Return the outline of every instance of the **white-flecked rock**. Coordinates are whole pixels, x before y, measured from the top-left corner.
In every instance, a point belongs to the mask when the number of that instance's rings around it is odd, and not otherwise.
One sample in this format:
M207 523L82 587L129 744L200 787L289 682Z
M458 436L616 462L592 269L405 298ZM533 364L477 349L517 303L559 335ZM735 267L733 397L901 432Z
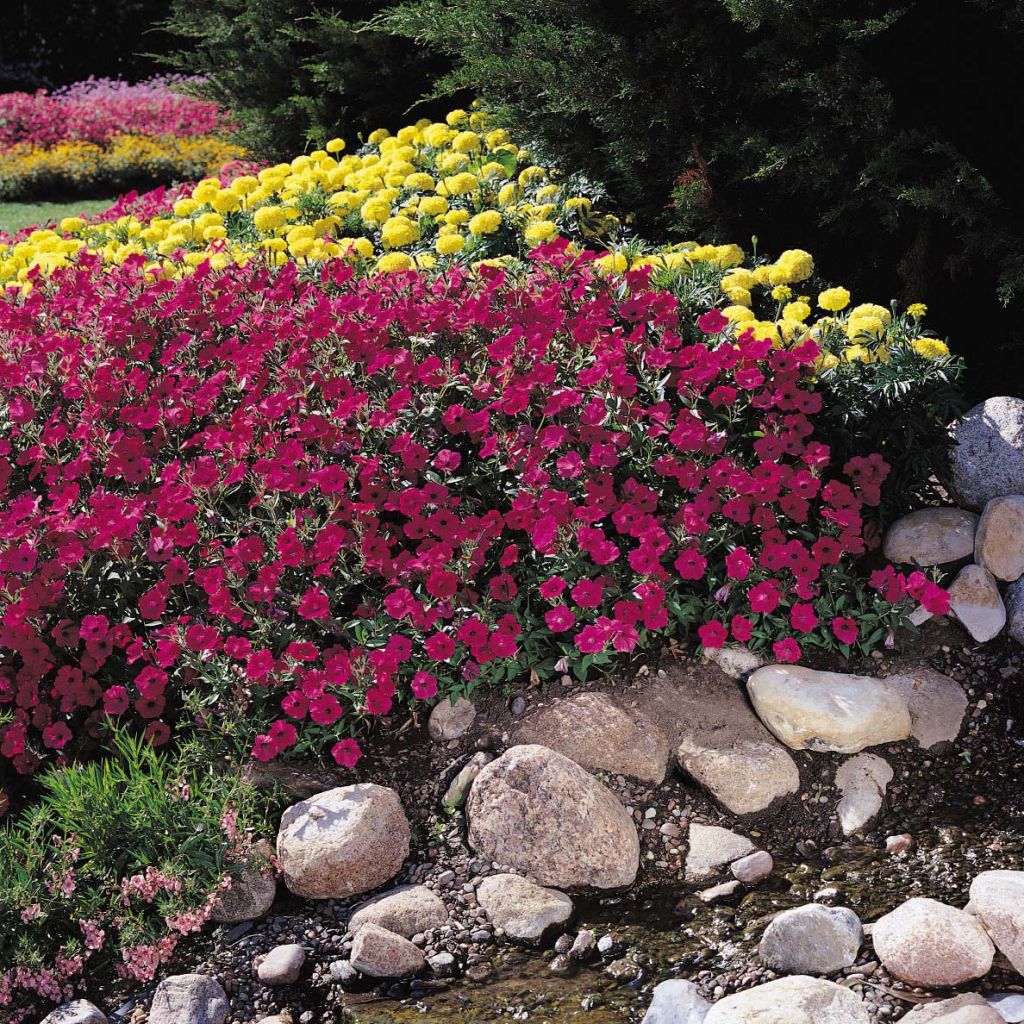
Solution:
M409 853L411 829L398 796L393 790L377 785L364 783L332 789L290 807L283 813L277 843L277 853L288 888L297 895L311 899L347 898L377 888L398 873Z
M1012 495L994 498L987 503L979 522L975 542L975 561L998 579L1007 582L1012 582L1024 575L1024 495Z
M698 881L713 876L724 866L748 855L755 850L753 843L747 838L723 827L692 823L689 829L688 841L689 845L685 863L685 876L688 881Z
M729 644L719 648L704 649L704 658L715 665L730 678L742 680L747 678L751 673L764 665L765 661L759 654L744 647Z
M443 698L433 708L428 720L428 730L432 739L439 742L449 741L461 737L474 725L477 712L473 702L460 696L454 703L448 698Z
M668 740L659 727L641 712L629 710L609 695L597 692L585 692L566 698L557 699L528 713L516 728L513 739L516 744L535 744L557 751L588 770L625 775L654 783L663 782L666 773L669 756Z
M633 821L615 795L581 767L560 753L538 745L515 745L480 771L467 799L468 836L471 847L493 861L522 873L538 884L562 889L587 888L612 889L632 884L639 866L639 841Z
M941 743L954 741L958 736L968 704L967 696L957 681L926 666L902 665L897 668L897 674L886 677L885 683L906 702L911 718L913 737L923 749L929 749Z
M370 923L362 926L354 936L350 959L351 966L364 975L375 978L398 978L414 976L424 970L426 961L420 949L409 940L377 925Z
M771 874L774 864L771 854L763 850L759 850L733 862L729 868L736 879L748 885L755 885Z
M274 869L270 866L269 859L273 852L268 841L262 840L256 847L257 852L266 858L264 870L255 865L243 867L233 879L231 888L222 893L219 903L212 912L211 919L218 923L232 924L261 918L268 913L276 897L277 883Z
M59 1006L45 1017L39 1024L107 1024L107 1018L99 1008L89 1001L84 999L79 999Z
M495 926L503 929L510 938L531 943L539 943L550 929L569 920L573 912L573 902L569 897L555 889L540 887L514 874L500 874L485 877L476 890L477 900Z
M891 974L910 985L929 987L951 987L982 977L991 968L995 947L979 921L970 914L932 899L916 897L908 900L875 922L871 933L876 954Z
M149 1024L222 1024L229 1012L230 1005L223 989L213 978L197 974L186 974L167 977L156 988L149 1013Z
M884 558L893 563L926 567L950 564L970 558L974 555L978 518L977 514L956 508L925 508L908 514L895 521L886 532L883 547Z
M870 677L820 671L800 666L772 665L757 670L747 682L747 689L756 712L764 723L783 743L794 749L855 753L866 747L910 738L912 731L911 717L905 700L882 680Z
M759 948L760 958L767 967L779 974L829 974L852 965L856 959L864 936L860 920L852 910L842 907L828 907L812 903L790 909L779 914L771 921L763 933Z
M880 811L888 783L892 781L893 771L888 762L875 754L861 753L845 761L837 771L835 783L841 794L837 810L842 831L846 835L851 835L861 830Z
M980 511L991 498L1024 493L1024 400L1014 397L998 396L986 400L968 411L951 429L952 440L951 463L954 495L960 505Z
M997 947L1019 974L1024 974L1024 871L1004 870L992 870L979 873L971 884L968 910L979 918L986 931Z
M968 993L914 1007L904 1019L908 1024L1005 1024L1003 1017L987 1003L980 994Z
M949 588L951 612L972 637L977 642L987 642L999 634L1006 624L1007 614L995 577L986 569L979 565L973 564L964 567Z
M265 956L257 968L257 975L264 984L273 986L294 984L300 976L306 957L306 952L302 945L293 943L278 945Z
M421 885L410 885L397 888L370 901L355 911L349 921L348 930L353 933L365 924L372 923L407 938L419 933L444 926L450 918L444 902L431 890Z
M1005 604L1007 614L1008 630L1009 636L1019 644L1024 645L1024 577L1006 587Z
M778 799L796 792L800 785L799 770L790 753L768 736L764 740L741 738L728 745L716 745L724 739L714 735L706 737L691 735L684 738L677 751L677 758L681 767L710 792L730 813L742 815L762 811Z
M857 994L845 987L826 980L806 976L792 975L729 996L714 1004L705 1019L703 1024L869 1024L871 1019L866 1005Z
M652 1000L641 1024L703 1024L711 1005L700 994L699 990L691 981L673 979L657 984L652 993Z

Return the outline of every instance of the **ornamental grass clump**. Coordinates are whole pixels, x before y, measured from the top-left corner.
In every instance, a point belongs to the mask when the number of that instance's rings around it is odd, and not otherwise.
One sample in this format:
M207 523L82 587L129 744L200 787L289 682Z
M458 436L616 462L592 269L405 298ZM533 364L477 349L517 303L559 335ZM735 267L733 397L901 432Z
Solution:
M314 274L296 266L199 267L182 279L149 280L142 256L111 270L88 257L0 303L0 710L0 753L18 772L33 772L48 755L81 751L103 734L105 716L132 723L156 745L198 724L247 736L258 759L313 747L352 767L365 722L396 707L530 674L590 676L618 656L689 638L711 649L733 641L787 662L813 651L865 652L891 643L911 597L940 612L948 596L921 574L860 576L865 509L877 504L888 467L877 453L837 463L814 430L823 402L809 374L822 354L812 338L782 349L715 309L689 306L651 283L651 267L611 277L558 243L541 248L521 273L488 266L430 275L411 271L360 277L346 261L331 261Z

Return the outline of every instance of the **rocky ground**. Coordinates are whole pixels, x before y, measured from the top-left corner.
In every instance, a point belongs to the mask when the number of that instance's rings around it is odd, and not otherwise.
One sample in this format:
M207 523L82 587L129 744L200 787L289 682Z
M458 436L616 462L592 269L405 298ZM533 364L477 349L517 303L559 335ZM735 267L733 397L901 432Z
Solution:
M852 722L815 721L814 750L797 749L800 718L773 722L785 745L755 715L742 678L671 654L598 691L569 681L477 697L474 708L445 706L431 717L396 722L358 767L360 779L394 791L399 801L372 792L354 813L370 815L377 844L367 857L334 863L334 874L358 890L349 898L300 899L280 883L269 914L253 921L229 922L183 948L174 971L207 975L221 984L230 1024L283 1015L295 1022L436 1020L637 1021L647 1012L655 984L676 977L694 982L693 999L718 1000L791 973L824 975L858 997L856 1014L835 1021L898 1020L916 1007L959 992L1022 992L1021 977L984 936L971 932L958 958L981 960L961 978L919 978L901 962L900 935L885 958L875 948L873 924L911 898L926 897L958 909L967 903L972 880L983 871L1024 869L1024 801L1019 794L1024 741L1024 654L1011 642L978 646L956 625L940 620L927 624L912 649L893 662L866 662L858 670L896 683L865 681ZM168 1024L149 1004L152 993L124 993L104 1001L109 1020ZM298 801L353 780L312 769L275 773ZM289 888L315 898L332 879L321 852L287 878ZM766 722L775 712L771 672L763 669L752 702ZM298 839L325 816L350 814L316 799L313 814L295 818ZM652 1015L649 1024L689 1024L677 992L665 1016ZM370 899L412 886L360 910ZM753 666L724 664L741 676ZM524 883L507 868L543 884ZM920 921L903 928L921 935Z

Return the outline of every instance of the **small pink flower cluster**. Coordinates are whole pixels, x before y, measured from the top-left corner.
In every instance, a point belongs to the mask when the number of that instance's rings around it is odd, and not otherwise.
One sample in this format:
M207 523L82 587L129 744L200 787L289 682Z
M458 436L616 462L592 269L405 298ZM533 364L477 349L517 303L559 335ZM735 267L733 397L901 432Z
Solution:
M115 135L176 136L188 137L220 134L229 128L222 111L213 103L183 94L180 89L187 79L161 77L146 82L132 83L109 80L89 80L50 94L43 90L32 93L16 92L0 94L0 152L20 144L49 149L61 142L76 140L102 145Z

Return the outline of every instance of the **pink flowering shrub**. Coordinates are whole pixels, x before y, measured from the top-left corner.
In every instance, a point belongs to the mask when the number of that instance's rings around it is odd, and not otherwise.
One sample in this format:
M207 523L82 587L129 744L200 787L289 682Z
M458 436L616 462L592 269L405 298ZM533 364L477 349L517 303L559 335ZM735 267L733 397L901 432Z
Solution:
M20 772L94 734L104 715L137 722L155 744L164 744L177 720L238 721L255 733L254 755L266 760L302 743L329 747L338 763L353 766L360 752L351 736L364 718L387 714L398 700L428 700L534 671L543 677L569 668L581 677L614 657L689 635L710 649L731 640L790 662L812 649L867 650L891 641L909 595L943 611L947 595L919 574L878 576L879 594L853 573L852 564L865 550L861 509L877 501L887 466L875 455L834 467L813 426L822 402L806 375L817 348L774 349L731 327L716 310L698 317L636 270L622 280L604 279L557 244L536 251L533 269L517 278L497 269L453 270L434 278L408 272L358 279L343 261L325 265L318 277L253 265L147 283L137 261L105 273L93 264L61 271L23 296L9 293L0 308L0 707L0 754Z
M238 869L275 870L254 848L252 823L264 819L268 802L236 775L215 774L198 748L183 747L172 763L146 742L115 731L113 755L104 762L47 771L40 776L41 801L0 830L0 1012L3 1021L37 1019L52 1005L85 993L102 998L113 971L134 981L148 982L173 953L182 937L200 930Z
M216 104L183 94L179 88L189 80L171 76L138 83L92 79L49 94L44 89L33 93L16 92L0 94L0 153L21 143L44 149L73 139L103 145L117 135L170 136L201 136L222 134L231 127Z

